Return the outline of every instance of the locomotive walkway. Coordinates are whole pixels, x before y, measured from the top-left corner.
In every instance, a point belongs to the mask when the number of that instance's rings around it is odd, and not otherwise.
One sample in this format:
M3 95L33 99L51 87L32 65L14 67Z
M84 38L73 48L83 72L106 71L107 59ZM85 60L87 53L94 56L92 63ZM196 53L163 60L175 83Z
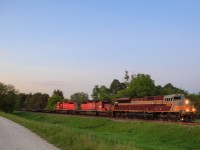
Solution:
M22 126L15 123L5 118L1 117L0 118L0 150L59 150L59 149L48 143L44 140L38 136Z

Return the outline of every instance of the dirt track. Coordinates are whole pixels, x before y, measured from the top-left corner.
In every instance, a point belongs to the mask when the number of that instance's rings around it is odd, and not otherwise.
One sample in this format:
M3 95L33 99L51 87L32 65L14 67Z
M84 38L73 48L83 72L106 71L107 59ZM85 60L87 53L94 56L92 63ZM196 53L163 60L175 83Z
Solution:
M44 140L38 136L22 126L15 123L5 118L1 117L0 118L0 150L59 150L59 149L48 143Z

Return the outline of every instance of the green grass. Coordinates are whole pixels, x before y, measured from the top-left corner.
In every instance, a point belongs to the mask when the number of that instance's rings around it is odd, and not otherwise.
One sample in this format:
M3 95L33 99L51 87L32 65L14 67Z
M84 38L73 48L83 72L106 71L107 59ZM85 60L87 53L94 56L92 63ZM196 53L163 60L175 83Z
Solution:
M17 112L11 115L0 113L0 115L10 119L32 130L51 143L64 150L126 150L145 149L152 150L156 149L160 150L177 149L183 150L184 149L200 149L200 126L193 126L170 123L152 123L140 121L125 121L127 122L114 121L110 119L98 118L89 118L77 116L71 116L59 115L47 114L24 112Z

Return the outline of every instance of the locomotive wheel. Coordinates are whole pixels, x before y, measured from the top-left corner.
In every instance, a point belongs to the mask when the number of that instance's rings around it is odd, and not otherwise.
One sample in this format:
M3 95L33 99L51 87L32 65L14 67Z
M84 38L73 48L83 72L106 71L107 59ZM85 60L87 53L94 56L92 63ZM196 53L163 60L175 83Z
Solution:
M122 118L126 118L127 116L124 112L121 116Z
M121 113L117 113L116 116L117 118L121 118L122 114L121 116Z

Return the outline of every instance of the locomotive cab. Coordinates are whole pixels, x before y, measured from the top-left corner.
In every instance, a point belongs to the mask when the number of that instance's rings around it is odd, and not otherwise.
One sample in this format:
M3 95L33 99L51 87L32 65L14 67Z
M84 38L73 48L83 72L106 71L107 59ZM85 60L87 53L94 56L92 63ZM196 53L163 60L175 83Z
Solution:
M189 121L194 120L194 115L196 110L195 109L193 105L191 105L191 101L188 99L186 99L184 95L180 94L173 94L175 95L170 95L164 96L164 100L166 104L171 104L171 106L172 106L170 111L172 112L176 112L179 113L180 119L183 121Z

